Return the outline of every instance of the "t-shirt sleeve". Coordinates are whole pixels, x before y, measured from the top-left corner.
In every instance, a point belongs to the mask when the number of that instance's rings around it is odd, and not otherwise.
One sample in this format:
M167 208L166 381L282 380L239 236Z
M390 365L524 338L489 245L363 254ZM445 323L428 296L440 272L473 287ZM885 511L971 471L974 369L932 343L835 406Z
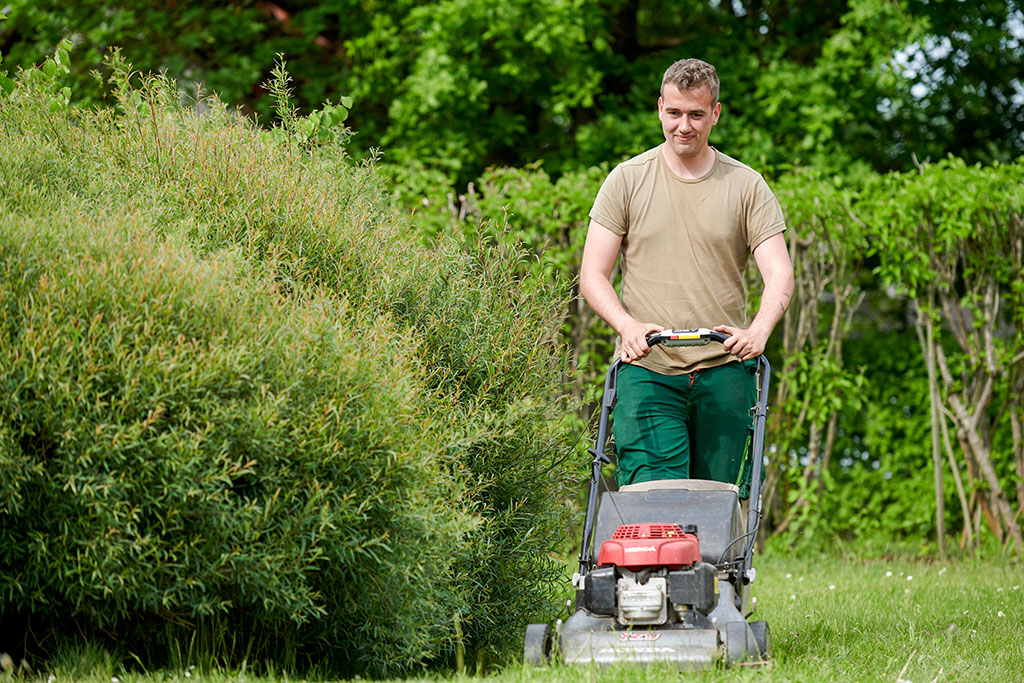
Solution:
M751 252L766 239L774 235L786 231L786 226L783 211L777 199L768 186L764 179L759 176L753 186L747 205L746 225L747 245Z
M628 209L628 192L625 176L621 166L617 166L606 178L600 189L589 214L590 218L599 223L617 235L625 235L629 230Z

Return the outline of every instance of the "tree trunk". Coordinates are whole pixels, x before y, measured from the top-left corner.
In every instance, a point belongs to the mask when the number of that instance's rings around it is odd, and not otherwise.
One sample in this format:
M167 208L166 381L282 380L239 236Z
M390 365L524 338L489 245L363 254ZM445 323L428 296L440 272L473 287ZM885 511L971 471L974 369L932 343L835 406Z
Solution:
M1001 518L1004 528L1013 541L1018 555L1024 555L1024 538L1008 500L1002 490L990 456L990 450L980 437L977 426L985 409L985 404L974 404L975 416L970 414L960 397L954 393L949 393L948 400L959 429L961 430L989 490L992 504ZM947 387L952 386L953 382L941 346L937 346L937 361ZM990 392L983 390L981 395L990 396Z
M943 442L949 464L954 480L963 517L963 535L964 541L960 542L962 550L965 542L972 547L974 542L974 535L971 528L972 518L971 511L962 482L949 435L944 414L940 416L940 425Z
M917 303L917 336L925 357L929 390L931 446L936 509L936 524L938 548L941 559L946 557L945 508L939 421L940 417L938 381L935 364L935 354L934 324L930 311L933 305L933 294L930 290L928 297L929 311L922 311L921 306Z
M1022 414L1024 414L1024 407L1021 402L1021 393L1024 389L1023 382L1015 382L1015 394L1011 400L1010 413L1010 418L1015 467L1017 477L1016 492L1018 511L1018 518L1024 511L1024 426L1022 426Z

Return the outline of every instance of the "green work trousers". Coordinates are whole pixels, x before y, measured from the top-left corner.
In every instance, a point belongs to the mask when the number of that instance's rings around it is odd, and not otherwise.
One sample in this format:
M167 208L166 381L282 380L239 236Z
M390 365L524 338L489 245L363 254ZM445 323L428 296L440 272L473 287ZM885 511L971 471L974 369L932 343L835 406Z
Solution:
M727 362L726 364L681 375L663 375L632 364L623 364L618 371L616 404L613 415L613 431L617 455L616 480L620 486L662 479L705 479L738 484L741 498L749 496L750 471L749 454L752 432L752 408L756 399L755 377L757 361Z

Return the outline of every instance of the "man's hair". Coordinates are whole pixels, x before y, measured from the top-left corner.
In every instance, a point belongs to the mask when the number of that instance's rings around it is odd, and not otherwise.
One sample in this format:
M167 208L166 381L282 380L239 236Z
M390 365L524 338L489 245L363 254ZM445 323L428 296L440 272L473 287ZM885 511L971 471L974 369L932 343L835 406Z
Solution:
M665 71L662 84L662 93L666 84L671 83L683 91L706 87L710 90L712 105L718 102L720 84L718 76L714 66L695 58L681 59L673 64Z

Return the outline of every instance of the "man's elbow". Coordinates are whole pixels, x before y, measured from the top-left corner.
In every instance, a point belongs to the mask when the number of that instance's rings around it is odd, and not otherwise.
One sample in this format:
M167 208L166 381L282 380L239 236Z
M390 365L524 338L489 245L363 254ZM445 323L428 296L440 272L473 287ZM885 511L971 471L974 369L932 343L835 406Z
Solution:
M782 273L782 283L781 285L787 296L791 296L795 288L795 277L793 268L791 267L786 269Z

